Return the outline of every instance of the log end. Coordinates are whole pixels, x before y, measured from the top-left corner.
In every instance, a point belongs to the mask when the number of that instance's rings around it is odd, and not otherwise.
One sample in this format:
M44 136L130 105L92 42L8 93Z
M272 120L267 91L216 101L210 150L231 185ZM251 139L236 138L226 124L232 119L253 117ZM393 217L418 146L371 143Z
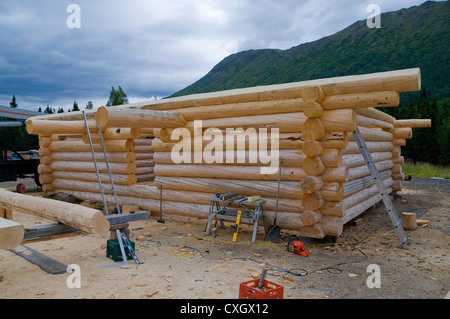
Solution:
M12 249L18 246L23 241L24 235L24 227L23 225L8 219L0 218L0 249L4 249L7 250Z
M96 116L97 123L101 129L107 127L108 123L108 111L106 107L102 106L98 108Z

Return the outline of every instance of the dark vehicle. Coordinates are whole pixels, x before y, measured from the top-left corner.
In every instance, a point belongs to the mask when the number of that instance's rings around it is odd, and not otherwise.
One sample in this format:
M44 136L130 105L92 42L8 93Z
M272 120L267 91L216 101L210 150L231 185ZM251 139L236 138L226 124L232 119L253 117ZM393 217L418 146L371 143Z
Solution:
M43 114L39 112L1 106L0 107L0 117L4 119L15 119L15 121L0 121L0 171L0 182L13 181L17 181L18 178L34 178L35 183L40 186L38 170L38 166L40 163L39 155L37 150L23 151L18 151L7 141L7 129L13 127L21 127L25 128L24 120L32 116L41 115Z

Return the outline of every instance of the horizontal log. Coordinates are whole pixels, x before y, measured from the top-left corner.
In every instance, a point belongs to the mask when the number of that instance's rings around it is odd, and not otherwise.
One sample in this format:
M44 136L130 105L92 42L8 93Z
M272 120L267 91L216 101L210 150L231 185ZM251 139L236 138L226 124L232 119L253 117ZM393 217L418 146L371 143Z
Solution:
M249 102L206 106L194 106L186 108L174 109L170 111L181 113L187 121L202 120L222 118L247 116L257 114L263 115L266 114L274 114L298 112L303 112L304 101L300 98L295 99L268 101Z
M412 119L408 120L395 120L394 125L397 128L427 128L431 127L432 123L433 122L429 119Z
M399 102L399 93L395 91L383 91L379 92L359 93L329 96L325 98L324 102L321 103L323 108L327 110L345 108L355 108L387 107L391 107L398 106Z
M51 173L51 179L45 179L46 183L51 183L54 178L64 179L68 180L79 181L94 182L98 184L97 174L93 172L92 173L86 172L81 172L65 171L59 170ZM114 184L131 186L137 183L139 178L134 174L119 174L115 173L117 174L112 174L113 182ZM102 183L110 183L109 174L105 173L100 173L99 175Z
M50 144L49 149L52 152L90 152L91 150L90 145L83 142L81 138L80 140L66 140L54 141ZM106 152L132 152L136 148L134 141L131 139L127 140L110 140L104 141L105 148ZM102 152L102 147L98 144L94 144L94 150L98 152Z
M92 162L93 160L91 152L52 152L51 155L46 158L41 157L41 164L49 164L53 161L69 161ZM107 152L106 157L109 163L131 163L135 162L136 158L136 154L133 152ZM103 152L96 152L95 157L97 161L104 161L104 156Z
M163 201L163 214L190 217L194 218L207 219L209 210L209 205L181 202ZM119 205L137 205L141 209L151 211L153 216L159 215L160 207L160 201L156 200L139 198L124 196L118 196ZM298 230L303 226L301 223L299 214L295 213L278 211L277 216L277 224L284 229L291 230ZM92 200L101 201L101 194L63 190L58 190L61 191L70 193L77 198L85 200ZM274 211L266 211L267 221L273 220L274 216ZM108 201L113 199L111 195L105 195Z
M199 164L216 164L239 165L267 166L272 164L260 156L261 154L257 151L240 150L238 151L228 151L224 150L219 158L220 151L215 154L207 151L205 152L200 151L198 152L183 152L181 154L186 161L186 163ZM305 157L301 151L289 149L279 150L279 157L284 167L301 167ZM176 154L172 154L172 152L156 152L153 157L156 164L178 164L174 161L174 157L177 161ZM201 160L201 162L193 162L196 158Z
M154 180L156 176L155 174L140 174L142 175L137 175L137 183L142 183L149 182Z
M120 140L133 139L137 139L141 137L142 133L142 129L133 127L131 128L109 128L105 129L102 133L102 136L104 140Z
M222 179L223 178L251 180L276 181L278 178L278 167L273 167L273 174L265 174L260 170L265 167L248 166L211 165L188 165L182 164L178 165L156 164L154 169L157 176L176 177L216 178ZM298 167L281 167L281 179L284 181L296 181L300 182L306 175L302 168Z
M393 134L379 129L369 128L363 127L359 127L359 131L361 136L363 137L364 141L378 141L376 142L385 141L392 141L394 138ZM355 141L354 135L353 134L349 134L349 141Z
M349 177L348 181L354 180L363 177L371 175L369 169L366 164L361 166L348 169ZM383 161L375 163L376 169L377 167L378 172L380 172L391 169L394 167L392 160L385 160L387 161Z
M365 142L365 143L370 153L383 152L390 152L392 151L394 147L393 142L369 142ZM343 156L349 154L361 154L360 149L356 142L354 141L349 141L349 142L346 148L342 150L342 152Z
M143 128L184 127L186 122L181 114L173 112L157 111L125 108L109 107L102 107L97 110L96 121L101 128L114 127Z
M373 185L371 186L366 188L357 193L343 199L342 202L345 211L365 200L370 197L378 193L379 193L377 185ZM387 189L391 187L393 183L393 181L391 177L389 177L385 179L384 178L383 183L385 188Z
M324 182L336 182L343 183L349 180L349 171L348 171L346 166L339 166L341 167L333 168L327 168L321 176Z
M32 196L0 190L0 206L22 213L37 215L46 218L56 220L64 224L84 230L91 233L103 236L109 230L110 226L108 221L101 211L85 207L78 205L60 201Z
M162 185L164 189L168 189L192 191L204 192L223 193L235 193L240 194L243 196L250 196L259 195L262 197L276 197L277 185L277 181L263 181L249 180L227 179L192 178L191 178L155 176L155 185ZM302 198L303 194L298 182L288 182L284 181L280 183L280 198L296 199L298 200Z
M379 91L392 91L403 92L420 90L421 85L420 78L420 69L411 69L385 72L361 75L356 75L308 81L255 87L242 89L238 89L209 93L191 95L161 100L130 104L129 107L162 110L167 110L197 106L204 106L226 104L274 100L296 98L301 98L303 88L320 86L325 96L342 94L367 93Z
M24 230L24 226L21 224L12 220L5 219L0 217L0 249L7 250L12 249L18 246L23 240L25 231Z
M394 139L392 143L393 143L393 146L406 146L406 139Z
M73 121L41 120L30 118L26 122L27 132L30 134L42 135L63 134L82 134L86 132L85 122L80 120L78 121ZM94 120L88 120L88 125L90 129L96 129L96 124Z
M347 210L346 211L345 215L342 219L343 223L345 224L358 216L382 200L382 198L380 194L376 194L364 201L354 206ZM393 189L389 188L387 190L389 194L392 190Z
M342 165L347 166L347 168L352 168L365 165L366 163L365 159L364 158L361 154L347 154L342 156ZM388 160L394 160L392 157L392 153L390 152L374 152L376 153L371 153L371 156L374 162L378 162Z
M393 135L394 139L412 139L413 135L412 128L397 128L393 131Z
M360 126L370 128L374 128L393 129L394 127L395 126L391 123L368 117L360 115L357 115L357 125Z
M216 194L211 192L187 191L167 189L163 188L162 194L160 194L160 189L153 185L136 185L131 187L116 186L116 193L120 196L126 196L147 199L159 200L161 195L163 201L183 202L203 204L205 205L209 204L210 198ZM52 185L54 189L63 189L73 191L100 193L98 184L90 182L84 182L80 181L74 182L70 180L59 179L55 179ZM301 200L285 199L279 199L278 206L279 210L283 211L299 213L303 211ZM276 205L276 198L263 198L266 202L266 209L270 210L274 210ZM109 185L105 185L104 189L106 194L110 194L111 192Z
M347 197L360 191L372 185L375 183L374 179L371 175L361 178L357 179L347 182L343 184L343 198ZM379 173L379 175L381 179L385 179L393 175L391 170L387 170Z
M64 161L54 161L49 165L52 172L57 171L87 172L95 172L95 167L93 162L86 162ZM136 165L133 163L109 163L109 168L112 174L132 174L136 173ZM99 172L107 172L106 163L100 161L97 165Z
M388 114L377 109L371 108L364 108L360 109L357 109L356 112L359 115L366 117L375 119L384 122L391 123L389 124L394 124L395 120L396 119L392 116Z

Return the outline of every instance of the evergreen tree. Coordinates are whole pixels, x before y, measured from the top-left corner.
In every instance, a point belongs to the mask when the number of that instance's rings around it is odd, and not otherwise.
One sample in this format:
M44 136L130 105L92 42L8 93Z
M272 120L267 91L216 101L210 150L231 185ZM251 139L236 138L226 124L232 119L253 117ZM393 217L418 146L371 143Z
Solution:
M93 105L92 101L88 101L88 102L85 109L93 109Z
M57 111L57 113L64 113L64 109L61 107L59 107Z
M128 99L126 93L122 90L121 86L119 86L117 91L113 86L111 90L109 99L106 105L107 106L112 106L119 105L128 104Z
M15 93L12 98L12 101L10 103L10 107L13 108L17 108L18 106L16 102L16 100Z
M53 110L48 104L46 108L44 111L44 113L49 114L54 114L55 112L54 108Z
M79 106L78 108L78 104L75 100L73 106L72 111L80 111Z

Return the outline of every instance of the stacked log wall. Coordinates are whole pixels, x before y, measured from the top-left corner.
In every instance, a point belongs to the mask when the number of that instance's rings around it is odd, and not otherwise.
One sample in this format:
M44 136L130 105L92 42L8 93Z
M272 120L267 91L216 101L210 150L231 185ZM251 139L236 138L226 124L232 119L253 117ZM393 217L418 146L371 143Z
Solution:
M399 121L373 107L398 106L400 92L419 90L420 86L420 71L408 70L404 72L369 75L359 78L343 78L247 89L191 96L128 106L98 109L97 122L105 132L120 124L141 132L139 136L108 140L112 161L114 165L114 177L118 184L116 190L122 205L133 204L159 215L161 195L164 213L203 218L208 216L209 198L216 193L236 193L249 196L259 195L266 200L267 218L273 220L276 203L278 170L263 174L261 169L281 165L281 178L277 222L282 228L299 231L305 237L322 238L327 235L340 236L345 224L381 200L376 187L353 137L353 131L358 127L365 140L388 191L401 191L403 177L401 148L412 135L412 127L429 127L429 120L415 120ZM41 154L40 172L44 190L48 193L66 192L85 200L101 200L96 177L92 172L92 160L84 142L82 129L71 128L65 136L40 131ZM218 141L202 137L225 135L231 129L245 142L235 145L231 155L229 150L211 162L202 156L205 148L211 151L211 144L226 150L227 140ZM258 157L261 145L270 144L274 129L278 129L279 158L265 161ZM58 123L57 127L68 127L61 121L74 122L80 127L80 114L47 116L45 121ZM252 129L258 132L265 129L269 135L256 138L246 134ZM179 152L182 139L193 147ZM155 184L146 184L138 176L149 176ZM175 149L185 162L175 162L173 155ZM75 163L75 152L79 162L84 162L82 171ZM69 169L64 169L63 162L70 162ZM135 183L128 181L131 175L136 177Z

